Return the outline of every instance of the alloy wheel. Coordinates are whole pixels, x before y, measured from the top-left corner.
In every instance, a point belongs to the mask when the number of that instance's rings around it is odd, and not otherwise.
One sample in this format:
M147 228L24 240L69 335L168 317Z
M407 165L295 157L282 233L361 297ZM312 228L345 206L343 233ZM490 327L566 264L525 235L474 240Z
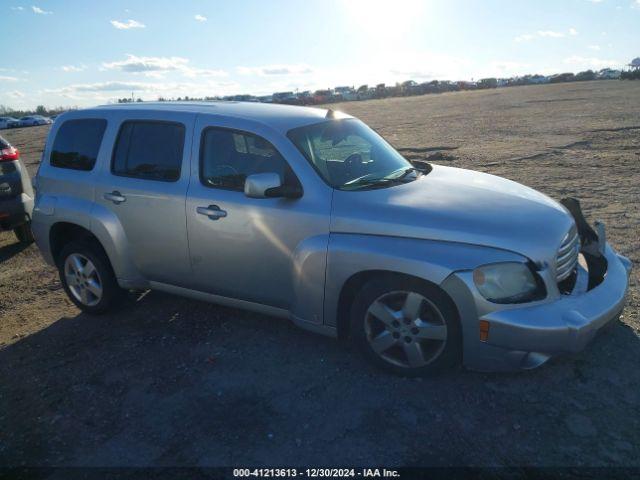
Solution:
M64 266L64 272L67 285L73 296L84 305L89 306L94 306L98 304L102 298L103 294L103 285L99 274L94 264L86 256L76 253L67 256Z
M426 366L436 360L445 348L447 337L447 325L441 312L431 301L419 293L407 291L393 291L385 294L377 298L368 308L365 317L365 330L367 341L374 352L382 359L394 365L405 368L417 368Z

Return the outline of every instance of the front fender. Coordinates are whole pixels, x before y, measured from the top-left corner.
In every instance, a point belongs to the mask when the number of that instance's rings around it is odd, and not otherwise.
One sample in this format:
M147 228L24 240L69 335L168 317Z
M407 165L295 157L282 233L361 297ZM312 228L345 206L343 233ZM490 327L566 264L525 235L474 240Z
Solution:
M328 248L326 281L325 288L324 317L325 325L336 327L337 323L338 304L341 291L348 279L359 273L367 271L385 271L409 275L426 280L439 285L454 271L472 269L482 264L509 261L526 261L525 257L509 251L469 244L397 237L348 234L331 234Z
M325 281L327 254L327 248L329 241L329 235L318 235L306 239L299 244L293 254L293 270L292 274L293 282L293 297L290 309L292 320L303 327L314 330L313 326L321 328L323 321L322 315L323 309Z

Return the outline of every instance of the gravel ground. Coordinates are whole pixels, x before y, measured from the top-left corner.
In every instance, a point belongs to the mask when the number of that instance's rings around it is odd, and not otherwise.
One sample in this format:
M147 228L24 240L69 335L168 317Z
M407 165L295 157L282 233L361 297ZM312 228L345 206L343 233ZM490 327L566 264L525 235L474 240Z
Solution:
M303 332L282 320L153 292L143 295L116 313L95 318L80 313L65 296L54 270L43 263L35 246L19 247L10 232L0 233L0 466L137 466L358 465L507 466L640 466L640 365L639 270L632 272L630 298L620 322L598 337L580 354L557 358L537 370L515 374L483 374L459 371L431 379L401 379L371 369L349 345ZM570 195L580 198L588 218L605 220L612 245L639 265L640 259L640 113L640 84L611 81L525 87L333 105L358 116L383 134L408 157L491 172L526 184L557 198ZM1 132L22 151L27 165L35 174L48 126Z

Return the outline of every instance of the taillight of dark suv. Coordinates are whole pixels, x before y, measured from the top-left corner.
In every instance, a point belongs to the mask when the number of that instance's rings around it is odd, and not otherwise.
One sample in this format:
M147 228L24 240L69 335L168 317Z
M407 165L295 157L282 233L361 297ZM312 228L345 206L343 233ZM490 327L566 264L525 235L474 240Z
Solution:
M0 136L0 230L14 230L19 242L28 243L34 241L30 228L30 222L33 206L33 192L26 168L20 159L20 151Z

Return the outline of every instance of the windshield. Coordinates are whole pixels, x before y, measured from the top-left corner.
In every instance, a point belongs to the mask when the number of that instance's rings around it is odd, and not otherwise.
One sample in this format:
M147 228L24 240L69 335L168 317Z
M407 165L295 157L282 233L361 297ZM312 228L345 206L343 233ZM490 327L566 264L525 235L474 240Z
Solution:
M378 134L357 119L327 120L321 123L289 130L287 136L315 167L327 182L334 187L346 190L383 187L415 180L418 174L415 168Z

